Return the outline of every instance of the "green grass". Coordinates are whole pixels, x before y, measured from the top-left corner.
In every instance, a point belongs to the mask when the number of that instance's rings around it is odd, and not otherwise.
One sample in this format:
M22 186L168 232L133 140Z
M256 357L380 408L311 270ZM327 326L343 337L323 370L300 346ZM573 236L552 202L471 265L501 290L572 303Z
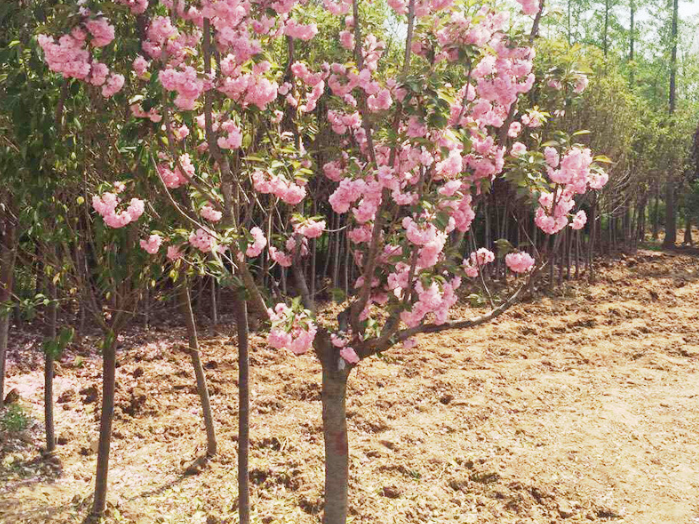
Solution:
M10 404L2 415L0 415L0 425L9 433L15 433L24 431L28 427L29 419L22 408L22 407L17 404Z

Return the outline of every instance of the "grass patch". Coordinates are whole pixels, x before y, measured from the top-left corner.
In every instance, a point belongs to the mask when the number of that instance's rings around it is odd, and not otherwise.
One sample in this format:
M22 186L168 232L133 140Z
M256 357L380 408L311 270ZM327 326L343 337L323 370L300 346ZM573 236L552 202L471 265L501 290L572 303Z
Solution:
M10 404L0 417L0 426L9 433L16 433L24 431L29 426L29 418L19 404Z

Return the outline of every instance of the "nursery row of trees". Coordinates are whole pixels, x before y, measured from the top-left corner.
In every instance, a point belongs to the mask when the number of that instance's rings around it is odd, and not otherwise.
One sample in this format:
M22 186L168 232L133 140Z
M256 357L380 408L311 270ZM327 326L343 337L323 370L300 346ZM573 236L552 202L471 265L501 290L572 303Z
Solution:
M664 243L674 246L677 210L685 226L697 221L694 79L693 59L688 30L671 14L668 23L623 28L609 2L601 34L593 4L570 2L563 7L525 0L511 18L505 6L445 0L338 1L238 0L37 2L27 0L0 5L0 371L1 405L10 326L32 319L44 330L46 447L54 450L52 364L76 337L99 328L102 337L103 393L93 515L105 510L119 335L136 321L146 325L163 308L177 308L184 320L201 403L209 456L217 453L216 435L198 349L199 308L206 307L216 323L220 313L233 312L239 351L239 521L249 522L247 467L249 403L248 329L251 325L269 332L269 345L299 355L311 350L323 365L322 392L326 462L325 523L344 523L347 515L348 460L345 409L347 379L355 365L398 344L413 348L419 333L468 328L491 320L542 283L553 288L574 277L594 278L594 256L606 250L635 247L664 228ZM459 295L470 298L474 317L454 320L449 314ZM661 34L665 47L644 47L649 32ZM337 302L342 312L334 318L325 305Z

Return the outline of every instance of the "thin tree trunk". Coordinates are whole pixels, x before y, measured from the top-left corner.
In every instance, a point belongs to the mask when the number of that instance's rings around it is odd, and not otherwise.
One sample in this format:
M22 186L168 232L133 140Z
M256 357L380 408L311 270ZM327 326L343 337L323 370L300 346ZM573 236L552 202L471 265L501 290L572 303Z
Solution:
M53 397L54 359L55 355L45 348L45 374L44 396L45 418L46 442L46 448L47 452L53 452L55 449L55 441ZM55 342L57 335L57 301L56 285L50 280L49 287L49 291L51 302L49 310L48 338Z
M676 225L675 194L674 181L670 176L666 184L666 192L665 205L666 209L665 226L665 233L662 245L665 248L671 248L675 246L677 240Z
M669 94L669 113L671 116L674 112L676 107L676 84L677 62L678 38L678 0L673 0L672 22L671 29L671 44L670 71Z
M630 0L630 25L629 38L630 42L629 51L629 60L630 64L629 73L629 82L631 89L633 89L634 79L634 72L635 66L633 63L634 59L635 29L635 4L634 0Z
M206 378L200 358L199 345L195 320L191 304L189 289L186 283L183 283L178 290L180 297L180 306L184 316L188 335L189 349L190 356L195 374L197 386L197 390L200 398L207 437L207 456L214 456L217 452L217 445L214 422L212 414Z
M150 321L150 287L148 282L146 282L144 293L144 302L143 307L144 311L143 324L143 328L147 330L149 329Z
M691 217L688 216L686 220L684 236L684 244L689 246L693 246L692 231L692 224Z
M9 301L11 297L13 282L14 269L16 258L16 225L8 219L4 225L4 237L0 245L0 305ZM13 312L9 309L4 312L0 308L0 409L4 405L4 386L5 378L6 358L9 336L10 320Z
M593 262L597 228L597 197L595 193L592 198L591 213L590 211L591 219L588 252L587 260L588 262L588 277L590 282L593 282L595 278Z
M250 524L249 476L248 462L249 458L249 414L250 410L249 395L249 359L248 336L248 321L247 304L241 292L241 296L236 302L236 321L238 337L239 397L238 476L239 498L239 524Z
M659 210L660 199L658 183L656 181L655 188L655 205L653 215L652 240L658 241L659 236L659 223L660 219Z
M92 514L99 517L105 512L107 495L109 459L114 409L116 360L116 347L117 337L115 332L106 333L103 352L103 380L102 407L100 423L100 430L94 498Z
M211 278L211 311L212 315L211 318L213 326L217 326L219 322L219 318L218 305L216 293L217 287L215 278Z

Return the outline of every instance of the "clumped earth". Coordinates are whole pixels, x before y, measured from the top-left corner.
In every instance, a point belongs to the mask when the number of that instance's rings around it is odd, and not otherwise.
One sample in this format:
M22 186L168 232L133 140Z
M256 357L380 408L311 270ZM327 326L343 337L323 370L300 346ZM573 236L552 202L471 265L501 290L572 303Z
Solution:
M424 336L415 350L396 349L361 366L352 376L348 400L351 459L351 523L499 523L616 522L634 524L699 524L699 260L692 255L641 251L634 255L600 264L596 285L569 283L555 296L541 296L519 305L493 323L470 331ZM116 417L111 459L109 522L210 524L236 522L237 365L235 341L219 334L203 338L203 354L218 432L221 454L202 469L197 462L205 441L195 384L181 329L163 324L147 332L133 332L124 339L119 356ZM0 436L0 523L80 523L90 507L96 453L101 363L94 349L97 340L87 340L63 356L56 381L58 453L53 457L42 456L42 365L35 339L25 336L10 350L9 386L18 390L21 403L33 419L27 431ZM299 357L269 349L261 336L253 336L253 374L251 474L255 523L316 523L320 521L323 472L319 367L311 356Z

